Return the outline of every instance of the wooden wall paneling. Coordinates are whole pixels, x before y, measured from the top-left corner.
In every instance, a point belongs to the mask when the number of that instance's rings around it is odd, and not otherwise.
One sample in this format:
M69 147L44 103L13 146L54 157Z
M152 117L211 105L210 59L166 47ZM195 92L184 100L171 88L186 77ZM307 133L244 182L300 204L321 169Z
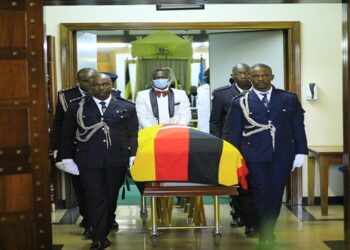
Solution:
M74 38L78 30L161 30L190 29L209 30L214 29L231 30L235 29L254 30L280 30L284 31L286 43L285 65L286 75L286 89L295 92L300 98L301 94L301 89L300 32L300 22L280 22L191 22L183 23L179 22L175 23L90 23L60 23L62 75L62 87L75 86L76 62L76 51L75 44L76 40ZM295 171L291 177L290 194L289 201L294 204L301 204L302 200L302 169Z
M47 249L52 249L51 221L49 191L48 146L47 105L47 91L44 72L43 33L43 4L41 0L20 0L16 1L1 1L0 6L0 72L1 76L0 81L0 195L0 250L24 249L28 250Z
M52 243L51 218L51 209L49 183L48 145L47 94L47 87L44 69L44 52L43 48L44 40L43 9L43 5L42 0L30 0L26 1L27 15L27 35L29 38L27 49L29 74L28 75L30 90L30 98L31 102L30 109L30 117L32 117L30 124L31 160L33 168L33 197L35 225L35 231L34 235L36 240L36 249L51 249Z

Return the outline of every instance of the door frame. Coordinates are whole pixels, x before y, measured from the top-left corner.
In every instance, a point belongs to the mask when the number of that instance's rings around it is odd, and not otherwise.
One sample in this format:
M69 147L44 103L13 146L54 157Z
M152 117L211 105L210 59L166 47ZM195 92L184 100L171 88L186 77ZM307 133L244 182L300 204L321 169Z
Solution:
M300 22L296 21L287 21L285 22L204 22L152 23L153 22L145 23L64 23L60 24L61 52L62 59L61 64L62 88L75 86L75 77L77 70L76 36L76 32L80 30L178 30L176 29L185 30L191 29L208 30L231 30L238 29L248 31L282 30L284 35L285 57L285 89L289 91L294 92L300 97L301 93L301 76L300 33ZM302 204L302 170L299 169L291 174L289 191L287 195L287 200L292 204Z

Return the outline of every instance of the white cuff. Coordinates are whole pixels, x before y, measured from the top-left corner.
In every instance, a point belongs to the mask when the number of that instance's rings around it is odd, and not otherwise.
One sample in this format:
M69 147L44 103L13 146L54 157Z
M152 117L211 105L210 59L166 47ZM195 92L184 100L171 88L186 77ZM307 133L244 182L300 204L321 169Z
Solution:
M54 150L53 153L53 157L55 161L56 159L58 154L58 150Z
M129 159L129 167L130 167L134 164L135 156L131 156Z

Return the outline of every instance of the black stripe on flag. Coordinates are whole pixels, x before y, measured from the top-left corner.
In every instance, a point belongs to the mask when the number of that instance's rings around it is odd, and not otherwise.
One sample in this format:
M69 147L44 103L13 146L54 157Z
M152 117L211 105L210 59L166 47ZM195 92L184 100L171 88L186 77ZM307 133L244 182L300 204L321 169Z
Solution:
M219 138L203 132L191 129L190 130L189 161L188 172L189 182L199 183L214 184L212 185L218 184L218 170L222 151L223 145L223 140Z

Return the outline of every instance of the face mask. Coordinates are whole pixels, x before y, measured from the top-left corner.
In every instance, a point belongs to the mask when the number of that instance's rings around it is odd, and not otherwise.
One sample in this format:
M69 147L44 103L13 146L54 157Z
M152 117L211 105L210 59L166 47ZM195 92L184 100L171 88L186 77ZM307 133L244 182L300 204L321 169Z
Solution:
M158 89L162 90L168 87L169 84L168 79L157 79L153 80L153 86Z

